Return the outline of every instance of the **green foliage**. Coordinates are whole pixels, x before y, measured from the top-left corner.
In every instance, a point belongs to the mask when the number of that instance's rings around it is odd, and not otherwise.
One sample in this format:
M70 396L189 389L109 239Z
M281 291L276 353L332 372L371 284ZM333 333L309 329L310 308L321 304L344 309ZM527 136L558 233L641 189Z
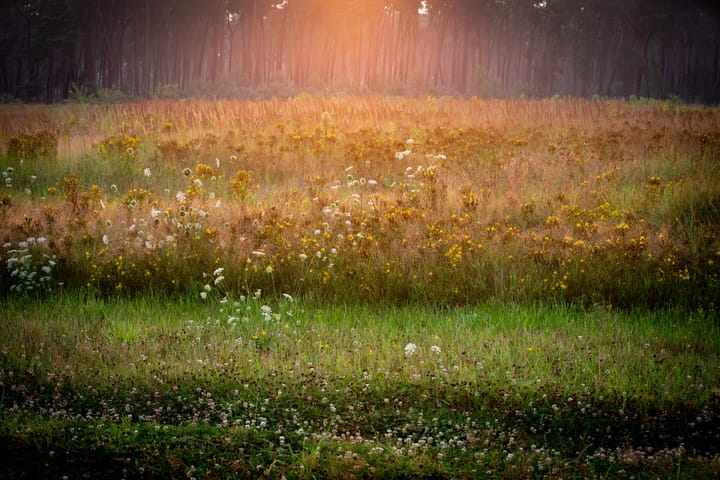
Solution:
M164 84L156 87L153 93L152 97L158 99L164 99L168 100L177 99L181 97L181 92L179 86L176 84Z
M0 375L5 388L0 419L0 439L5 471L17 476L51 477L105 474L157 478L192 476L199 478L264 476L294 478L359 476L476 478L486 474L511 478L580 477L598 474L713 477L717 472L718 443L706 441L720 434L717 364L720 341L716 312L680 310L618 312L604 307L584 309L542 304L489 303L480 307L443 309L316 305L285 297L275 301L258 292L234 300L213 295L228 271L216 270L206 277L214 286L204 302L196 296L173 299L148 294L132 299L99 300L90 296L65 293L42 302L10 298L2 312Z

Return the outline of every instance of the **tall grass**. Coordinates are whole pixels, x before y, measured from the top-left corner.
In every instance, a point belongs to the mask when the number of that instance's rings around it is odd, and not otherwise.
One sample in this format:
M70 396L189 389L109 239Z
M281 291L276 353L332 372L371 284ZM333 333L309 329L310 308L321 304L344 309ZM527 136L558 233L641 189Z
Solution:
M57 259L52 278L66 289L88 288L105 296L146 291L183 292L202 290L210 273L222 266L227 271L220 290L237 295L256 291L346 302L453 304L476 303L492 298L526 301L548 299L622 306L683 304L716 308L719 264L717 153L720 149L718 110L665 103L635 105L617 101L494 101L443 99L410 100L381 97L332 99L301 96L293 99L258 102L148 102L108 105L5 108L0 114L5 187L1 211L4 270L0 288L7 293L15 284L7 260L21 242L40 237L48 241L28 251L38 270L44 254ZM44 148L48 138L56 142L54 149Z

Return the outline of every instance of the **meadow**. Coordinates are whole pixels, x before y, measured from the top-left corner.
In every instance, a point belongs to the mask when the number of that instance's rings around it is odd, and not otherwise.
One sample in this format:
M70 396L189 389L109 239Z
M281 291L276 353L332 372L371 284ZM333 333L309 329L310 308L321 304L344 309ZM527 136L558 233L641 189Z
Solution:
M720 112L714 108L659 101L420 99L381 97L318 98L303 95L286 100L248 101L161 100L119 104L5 105L0 110L1 225L0 426L5 462L2 478L123 476L129 478L327 477L540 478L712 478L720 475L720 326L717 311L720 289Z

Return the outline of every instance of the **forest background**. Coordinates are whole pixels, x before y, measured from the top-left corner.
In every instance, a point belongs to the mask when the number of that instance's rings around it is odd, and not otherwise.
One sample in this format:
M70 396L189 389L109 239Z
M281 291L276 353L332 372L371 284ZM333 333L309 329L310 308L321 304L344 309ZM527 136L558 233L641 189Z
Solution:
M487 97L546 96L656 97L707 103L720 101L720 7L713 1L627 0L239 0L9 0L0 7L0 99L51 102L70 97L124 100L134 96L171 98L189 95L222 98L262 98L290 96L300 93L373 93L403 95L458 95Z

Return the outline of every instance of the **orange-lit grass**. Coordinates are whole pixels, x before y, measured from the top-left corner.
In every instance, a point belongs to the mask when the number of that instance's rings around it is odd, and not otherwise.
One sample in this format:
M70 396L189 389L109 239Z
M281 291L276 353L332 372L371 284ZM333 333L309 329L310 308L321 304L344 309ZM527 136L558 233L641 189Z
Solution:
M203 275L221 266L229 270L226 288L236 291L266 290L333 299L373 301L476 302L491 297L522 299L553 298L618 304L709 303L718 301L718 177L715 159L719 149L718 111L666 104L634 105L616 101L503 101L371 98L327 99L302 96L294 99L259 102L151 102L87 107L71 106L6 110L0 117L5 142L16 133L47 129L59 132L59 159L3 157L3 166L17 169L0 219L7 225L1 241L16 243L30 236L47 236L47 246L62 259L59 271L66 286L87 286L105 294L152 289L175 291L204 285ZM77 171L82 179L75 196L68 194L66 179Z

